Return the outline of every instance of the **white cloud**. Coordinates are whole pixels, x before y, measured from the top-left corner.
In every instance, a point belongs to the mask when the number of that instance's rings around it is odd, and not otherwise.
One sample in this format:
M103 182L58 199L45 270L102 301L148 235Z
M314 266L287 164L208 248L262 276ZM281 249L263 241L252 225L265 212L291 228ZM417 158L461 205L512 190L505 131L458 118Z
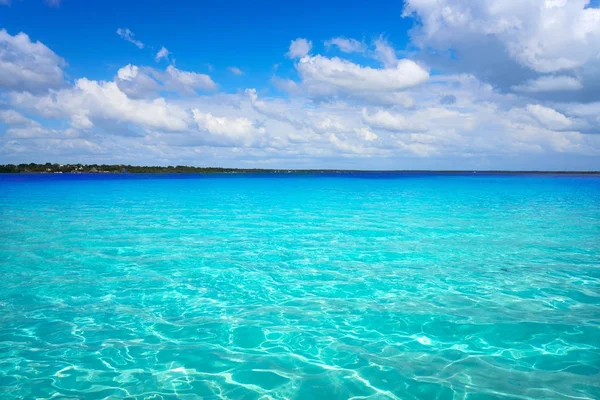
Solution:
M61 3L61 0L44 0L47 5L51 7L59 7Z
M374 50L368 55L379 60L384 64L384 68L374 68L354 63L337 57L329 58L319 55L302 58L296 66L302 80L300 85L290 81L284 82L280 80L273 82L280 88L286 89L284 84L288 83L297 92L303 92L311 97L336 99L342 101L351 101L370 105L401 106L407 108L415 107L415 100L407 91L426 82L429 78L429 73L422 67L409 59L397 60L395 51L387 41L380 37L374 41Z
M147 67L141 67L129 64L118 70L115 80L120 90L127 94L129 96L135 98L141 98L155 95L163 86L154 78L155 70ZM158 71L156 74L160 74Z
M302 38L297 38L299 39L292 40L287 55L290 58L301 58L307 55L310 51L312 47L312 42L306 39Z
M194 120L201 131L206 131L219 143L237 146L248 146L257 145L261 140L261 136L265 133L265 129L261 127L257 127L254 122L247 118L242 117L232 118L215 116L210 113L205 113L197 109L192 110Z
M183 91L192 91L197 89L208 90L214 90L217 86L213 80L208 75L185 71L180 70L171 65L167 69L167 74L169 75L170 79L166 85L168 86L179 87Z
M378 139L378 136L368 128L367 127L363 127L359 129L358 128L358 132L364 140L369 141L373 141Z
M320 133L337 133L348 132L350 129L343 121L339 116L333 115L326 115L319 118L312 122L312 126L314 130Z
M152 97L157 95L159 91L177 92L187 94L193 94L198 90L210 91L216 89L217 86L210 76L193 72L180 70L171 65L167 67L165 71L161 71L151 67L140 67L129 64L118 70L115 80L120 89L128 95L135 98Z
M275 87L282 91L284 91L290 93L296 93L300 90L298 86L298 83L292 80L288 79L283 79L275 76L271 78L271 81Z
M99 82L81 79L76 82L76 88L69 93L65 91L65 97L70 97L71 105L79 99L81 105L72 108L73 114L88 118L105 118L114 119L118 121L135 123L150 128L163 129L169 131L177 131L186 130L188 126L188 114L180 107L169 104L161 97L150 101L129 99L114 82Z
M139 48L141 49L145 46L144 45L141 41L135 39L134 37L135 35L130 29L126 28L118 28L116 32L117 34L125 40L133 44Z
M18 112L14 110L0 110L0 121L8 125L39 125L37 122L27 118Z
M391 45L384 39L380 37L379 39L375 40L375 58L379 60L387 68L392 68L396 66L398 62L395 51Z
M245 89L245 93L249 98L251 107L257 112L262 115L278 121L286 122L299 129L304 126L303 122L295 118L289 114L284 104L280 102L276 103L272 102L268 103L259 99L256 89Z
M138 67L134 65L128 64L128 65L119 69L117 74L118 78L124 81L130 81L136 78L138 75L139 68Z
M406 89L424 83L429 77L429 73L415 62L405 59L398 61L394 68L377 69L369 67L364 67L336 57L328 58L318 55L312 57L304 57L297 63L297 69L302 79L302 83L313 93L332 94L340 92L355 93L392 92Z
M64 82L64 74L62 68L66 66L66 62L41 42L32 42L27 34L22 33L12 36L3 28L0 32L0 89L36 91L41 91L62 86Z
M350 156L360 158L369 158L375 156L389 155L390 154L389 150L377 148L369 145L371 144L357 140L357 135L345 135L330 133L332 134L327 135L330 146L332 146L335 153L339 153L342 157L346 157Z
M545 73L575 68L586 63L600 52L600 9L586 8L587 0L552 1L540 0L501 2L494 0L484 0L476 2L466 2L458 0L407 0L405 14L417 13L423 25L416 39L422 44L448 48L460 43L467 44L477 36L492 36L498 39L512 58L521 64L535 71Z
M157 53L155 57L155 61L159 61L162 59L168 60L170 52L169 53L168 49L163 46L161 46L161 48Z
M245 73L240 69L236 67L229 67L228 70L235 75L241 76Z
M0 0L0 5L9 5L11 4L11 0Z
M345 53L364 53L367 49L367 45L363 42L350 38L337 37L329 40L325 42L325 46L329 48L330 47L335 46L341 51Z
M363 121L370 126L374 128L377 128L393 132L421 132L426 130L426 127L420 124L410 120L400 114L393 114L387 111L381 110L378 111L373 114L369 114L366 109L362 109L362 115Z
M395 106L401 106L405 108L410 108L414 107L416 103L414 98L409 94L402 92L393 92L389 93L381 91L373 91L371 92L358 92L352 95L356 99L370 105Z
M168 131L182 131L187 130L190 119L189 113L179 106L167 103L164 98L156 98L152 100L132 99L119 89L115 82L99 82L83 78L76 81L75 87L63 89L49 95L37 96L25 93L12 93L12 104L35 111L48 118L70 118L75 128L90 128L94 125L112 121L116 123L133 124L144 129L158 129ZM119 134L126 131L116 130L108 133Z
M94 126L93 123L87 116L83 115L74 115L71 119L71 126L76 129L81 129L83 130L92 128Z
M72 162L78 162L87 155L91 156L90 161L94 163L97 156L107 151L103 146L81 137L72 129L59 130L36 127L29 127L27 128L13 128L6 132L8 140L2 144L0 141L0 154L3 158L10 157L17 157L13 159L17 162L24 159L30 162L37 162L42 163L47 161L49 157L55 157L61 160L66 159Z
M28 127L20 127L8 129L6 133L10 138L29 139L72 139L80 136L76 130L70 129L63 130L49 129L38 126L30 126Z
M557 111L551 108L539 105L533 105L531 104L526 107L530 114L534 117L541 123L548 128L554 130L558 130L567 128L572 125L572 121L564 115Z
M467 72L503 91L516 91L541 100L547 99L586 102L600 100L600 8L588 6L589 0L539 0L517 1L484 0L467 2L459 0L407 0L404 15L417 17L418 24L411 32L412 44L421 49L418 56L434 69L444 72L462 73Z
M600 117L600 102L591 102L593 103L577 104L568 104L565 108L567 112L571 115L583 117Z
M520 85L516 85L511 88L514 90L520 92L536 93L545 92L568 91L572 91L581 90L583 87L581 83L575 78L567 76L542 76L538 78L530 80Z

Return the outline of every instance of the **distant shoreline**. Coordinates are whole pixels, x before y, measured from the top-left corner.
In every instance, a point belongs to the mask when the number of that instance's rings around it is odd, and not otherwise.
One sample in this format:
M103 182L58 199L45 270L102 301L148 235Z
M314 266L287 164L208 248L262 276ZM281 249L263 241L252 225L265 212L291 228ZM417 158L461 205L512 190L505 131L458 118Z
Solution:
M0 173L17 174L246 174L253 173L276 174L350 174L354 173L369 174L387 173L392 174L417 174L421 173L444 174L514 174L557 175L600 175L600 171L554 171L480 170L364 170L342 169L276 169L242 168L201 167L185 166L145 166L89 164L31 164L12 164L0 165Z

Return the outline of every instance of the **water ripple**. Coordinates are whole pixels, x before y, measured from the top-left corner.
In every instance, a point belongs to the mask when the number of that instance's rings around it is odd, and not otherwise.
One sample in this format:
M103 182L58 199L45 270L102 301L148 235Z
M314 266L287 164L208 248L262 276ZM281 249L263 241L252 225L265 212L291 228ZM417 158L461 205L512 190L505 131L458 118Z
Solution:
M131 179L0 179L0 398L293 399L600 399L600 179L565 177L426 177L406 179L287 178Z

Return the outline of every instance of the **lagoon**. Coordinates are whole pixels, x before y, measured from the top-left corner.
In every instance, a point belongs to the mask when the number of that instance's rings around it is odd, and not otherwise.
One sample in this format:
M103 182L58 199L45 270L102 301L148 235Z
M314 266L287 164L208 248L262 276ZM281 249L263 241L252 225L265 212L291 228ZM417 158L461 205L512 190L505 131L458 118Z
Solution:
M170 175L77 175L1 174L0 184L0 398L106 398L359 399L600 399L600 176L499 174L354 173Z

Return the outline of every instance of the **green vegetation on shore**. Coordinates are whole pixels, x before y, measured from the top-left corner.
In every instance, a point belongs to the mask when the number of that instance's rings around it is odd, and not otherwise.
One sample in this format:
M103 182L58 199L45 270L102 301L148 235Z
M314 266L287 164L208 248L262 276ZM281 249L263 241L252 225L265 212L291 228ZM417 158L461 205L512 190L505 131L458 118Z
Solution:
M143 166L121 165L91 164L54 164L50 163L40 164L31 163L14 165L15 164L0 165L0 173L216 173L239 172L274 172L273 170L255 169L243 169L221 168L204 167L182 166Z
M118 164L109 165L105 164L63 164L49 163L41 164L31 163L16 165L12 164L0 165L0 173L72 173L76 174L87 173L196 173L312 173L327 172L332 173L371 172L375 173L380 172L405 172L420 173L427 172L446 173L450 174L455 173L487 173L491 174L495 173L550 174L600 174L600 171L497 171L439 170L440 171L428 170L378 171L344 170L326 169L306 169L302 170L298 169L254 169L232 168L205 167L183 166L137 166Z

